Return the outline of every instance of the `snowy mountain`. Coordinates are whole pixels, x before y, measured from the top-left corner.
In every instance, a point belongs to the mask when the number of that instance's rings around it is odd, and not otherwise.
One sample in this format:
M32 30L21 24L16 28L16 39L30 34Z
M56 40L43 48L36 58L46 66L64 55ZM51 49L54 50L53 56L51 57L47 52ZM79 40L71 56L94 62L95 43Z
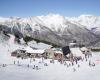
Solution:
M70 20L65 17L58 14L54 15L56 14L50 14L46 16L39 16L39 17L46 25L47 26L53 31L60 35L61 35L61 37L65 39L65 40L69 42L71 40L75 40L80 42L78 43L82 42L83 44L83 42L87 44L90 42L88 41L93 42L96 40L97 36L93 33L90 31L92 30L90 30L83 25L79 23L76 23L71 20Z
M80 15L82 16L69 18L67 17L68 20L74 23L84 25L82 26L86 26L86 28L90 30L96 34L99 35L100 33L100 16L88 15Z
M71 41L76 40L79 44L81 43L87 45L88 45L97 41L99 41L99 36L95 33L97 33L97 28L99 28L99 25L100 17L97 17L89 15L83 15L77 18L70 18L62 16L58 14L49 14L45 16L39 16L24 18L14 17L6 18L2 18L1 16L0 21L0 31L4 31L3 32L6 36L9 33L14 35L19 39L24 38L24 40L26 40L30 39L30 38L39 42L41 42L41 41L45 43L51 44L57 46L64 46L69 44L67 43L73 42ZM93 32L94 30L96 32ZM92 29L93 31L91 31Z
M10 20L6 20L3 22L1 22L1 27L0 25L1 31L2 31L7 34L8 33L14 34L17 38L23 38L27 37L27 36L32 38L35 39L42 41L51 42L53 43L51 44L58 43L55 45L61 44L59 42L63 40L60 38L60 37L47 27L44 26L46 25L43 25L41 21L36 17L32 17L32 18L23 19L19 18L21 19L17 18L12 18L14 19L10 18L8 19Z

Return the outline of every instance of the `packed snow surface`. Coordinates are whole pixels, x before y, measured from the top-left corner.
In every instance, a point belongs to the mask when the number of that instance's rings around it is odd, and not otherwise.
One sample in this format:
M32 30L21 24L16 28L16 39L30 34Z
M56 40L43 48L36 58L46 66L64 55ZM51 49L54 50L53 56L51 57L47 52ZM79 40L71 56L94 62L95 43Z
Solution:
M78 64L73 63L75 64L72 66L68 66L70 67L66 66L68 65L62 64L55 60L55 63L50 63L50 60L48 59L44 59L44 60L40 58L41 59L35 59L35 61L32 59L22 59L13 57L12 58L10 53L15 50L18 49L20 49L24 47L25 46L22 46L12 43L11 44L9 40L9 43L5 42L6 43L0 43L0 80L100 80L100 55L99 51L98 53L93 53L92 57L87 60L89 61L82 60L84 61L79 61ZM95 63L95 66L89 66L89 62L91 59L91 62ZM70 62L66 61L67 64L71 63ZM38 68L34 68L35 65ZM3 67L3 65L5 65L6 63L6 66ZM79 49L75 50L75 53L77 50ZM13 36L12 39L13 41ZM45 65L46 64L48 65Z

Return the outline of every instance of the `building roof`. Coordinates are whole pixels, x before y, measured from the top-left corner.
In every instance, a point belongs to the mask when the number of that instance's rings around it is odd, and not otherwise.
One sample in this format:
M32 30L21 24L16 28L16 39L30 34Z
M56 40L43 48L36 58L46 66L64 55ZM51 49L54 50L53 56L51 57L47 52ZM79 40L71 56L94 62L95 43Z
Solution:
M70 46L76 45L76 43L69 43L69 47Z
M81 48L70 48L71 52L74 56L84 56L84 55L80 49Z
M63 54L62 51L55 51L55 53L58 53Z
M40 54L44 53L45 50L39 49L35 50L30 47L26 47L25 49L27 53L35 53Z
M83 47L79 49L81 49L81 51L85 51L89 50L85 47Z

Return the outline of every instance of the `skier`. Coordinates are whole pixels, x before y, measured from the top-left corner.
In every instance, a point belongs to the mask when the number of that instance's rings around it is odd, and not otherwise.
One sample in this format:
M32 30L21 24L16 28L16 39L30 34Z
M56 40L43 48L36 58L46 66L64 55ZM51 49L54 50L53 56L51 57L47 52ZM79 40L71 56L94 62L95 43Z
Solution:
M78 69L80 67L79 63L78 65Z
M27 66L29 69L29 64Z
M34 64L33 68L34 70L36 66Z
M73 68L73 72L77 71L75 70L77 69Z
M91 66L91 61L89 59L89 66Z
M46 64L45 62L44 66L48 66L47 62Z
M14 63L15 65L15 60Z
M22 66L19 64L19 61L17 61L18 66Z
M36 70L40 69L38 67L38 66L36 66Z

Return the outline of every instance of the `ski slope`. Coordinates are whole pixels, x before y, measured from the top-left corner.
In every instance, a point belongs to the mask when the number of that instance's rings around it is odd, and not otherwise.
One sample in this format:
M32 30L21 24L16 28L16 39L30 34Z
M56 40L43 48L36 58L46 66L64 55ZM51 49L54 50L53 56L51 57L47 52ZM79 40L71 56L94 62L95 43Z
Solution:
M96 66L94 67L90 67L88 66L88 62L82 62L78 63L80 64L80 66L78 69L77 65L72 66L67 68L67 66L59 63L57 62L56 61L53 65L53 63L49 63L49 60L45 60L44 63L37 63L41 61L41 59L39 60L34 61L36 62L30 63L30 60L20 60L19 58L20 64L21 66L16 65L18 64L14 65L10 65L9 63L6 67L0 67L0 80L88 80L86 79L95 80L100 80L100 63L96 63ZM33 68L33 64L37 65L39 66L39 70L33 69L32 66ZM45 61L46 62L48 62L48 66L44 66ZM29 68L28 66L27 68L27 64L30 64ZM74 67L77 70L75 71L74 72ZM16 62L18 60L17 58Z
M23 48L25 46L22 46L18 45L13 42L12 42L14 38L13 35L12 37L9 41L9 43L5 42L6 43L0 43L0 80L100 80L100 61L98 60L97 62L97 58L98 59L100 59L100 55L99 51L98 53L93 53L93 54L92 58L88 59L88 61L79 61L77 65L76 64L73 66L67 67L67 65L62 64L57 61L54 62L56 63L50 63L50 60L48 59L46 59L42 61L41 57L40 59L35 59L35 61L34 61L30 59L22 59L13 57L12 58L10 53L15 50L19 48ZM89 59L90 60L95 63L95 64L94 68L92 65L90 68L89 63ZM37 68L33 69L34 67L35 66L33 65L38 66L38 70ZM6 64L5 68L4 66L3 68L3 64ZM67 61L66 63L68 64L71 63ZM46 63L47 63L47 66L43 65Z

